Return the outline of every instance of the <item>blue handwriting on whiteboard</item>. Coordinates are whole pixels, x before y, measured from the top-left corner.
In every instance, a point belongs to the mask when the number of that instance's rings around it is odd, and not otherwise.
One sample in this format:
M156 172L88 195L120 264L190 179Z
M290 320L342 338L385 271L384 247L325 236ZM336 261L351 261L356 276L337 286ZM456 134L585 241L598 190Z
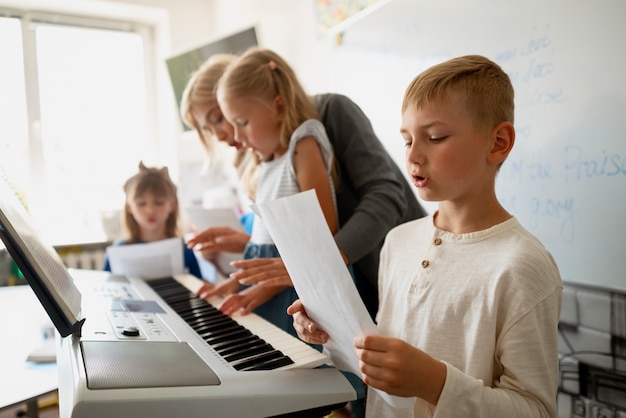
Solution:
M532 31L531 38L526 45L524 49L521 50L520 55L527 56L536 53L541 50L548 48L551 44L549 33L550 25L546 25L544 33L539 35L535 34L536 28L535 26Z
M542 105L552 103L558 103L563 101L563 88L559 87L550 87L552 88L534 89L525 99L523 105L529 106Z
M626 176L626 156L620 154L616 152L611 153L603 150L600 156L594 157L588 157L584 156L581 147L576 145L570 145L565 148L565 162L566 180L577 180L600 177Z
M543 219L549 221L550 226L557 226L560 238L565 242L574 242L575 236L574 197L564 197L559 199L549 197L535 196L529 201L530 215L530 223L529 228L532 230L536 229Z
M509 181L523 181L527 179L535 181L538 180L548 180L556 178L552 165L549 161L542 161L537 155L533 158L527 158L511 159L507 161L505 165L501 168L499 176Z
M528 70L522 78L524 82L528 82L534 79L539 79L544 78L554 73L555 69L555 63L548 61L538 61L532 58L529 63Z

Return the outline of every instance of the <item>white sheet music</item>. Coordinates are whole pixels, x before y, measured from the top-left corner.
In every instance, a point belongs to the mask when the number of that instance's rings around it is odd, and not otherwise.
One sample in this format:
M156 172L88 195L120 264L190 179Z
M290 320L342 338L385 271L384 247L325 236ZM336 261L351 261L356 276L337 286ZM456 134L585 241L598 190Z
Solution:
M325 348L336 367L360 376L359 362L354 349L353 341L356 336L367 334L378 334L377 328L367 312L327 225L314 190L309 190L298 194L253 206L253 210L261 217L272 237L279 251L299 297L305 306L308 315L330 336ZM411 407L416 399L393 396L381 391L377 390L390 405L401 408Z
M184 273L183 245L182 238L171 238L155 242L124 245L113 245L108 247L106 251L113 274L144 278L160 278Z
M210 209L204 208L186 208L185 211L196 229L199 232L212 227L229 227L237 231L245 232L241 222L233 209L229 208L214 208ZM230 265L231 261L241 260L244 257L242 253L219 252L216 262L217 266L222 273L227 275L237 270Z
M81 295L59 256L51 245L43 241L33 219L18 198L11 182L0 168L0 201L2 205L0 209L0 223L6 231L7 239L11 238L15 240L28 263L59 306L63 313L72 324L78 321L80 314Z

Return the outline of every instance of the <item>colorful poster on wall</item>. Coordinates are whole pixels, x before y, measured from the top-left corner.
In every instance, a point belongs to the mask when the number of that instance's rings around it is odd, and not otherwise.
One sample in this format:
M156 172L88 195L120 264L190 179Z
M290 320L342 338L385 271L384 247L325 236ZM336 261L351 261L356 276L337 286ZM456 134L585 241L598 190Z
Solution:
M318 27L318 31L319 35L326 35L331 32L343 23L346 23L360 15L379 7L390 0L316 0L316 4Z

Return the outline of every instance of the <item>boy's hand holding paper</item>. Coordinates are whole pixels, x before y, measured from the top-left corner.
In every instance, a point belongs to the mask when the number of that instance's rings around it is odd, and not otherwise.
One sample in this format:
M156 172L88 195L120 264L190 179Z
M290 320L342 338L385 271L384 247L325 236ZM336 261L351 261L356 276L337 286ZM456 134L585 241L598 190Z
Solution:
M355 337L365 334L378 334L376 326L370 317L358 293L348 270L329 230L313 189L291 196L252 206L253 210L261 217L272 237L290 275L297 293L306 308L307 314L314 322L330 336L325 347L335 366L341 370L348 371L360 376L359 362L354 349L353 341ZM392 396L384 392L380 392L382 397L390 404L399 407L411 406L415 399Z

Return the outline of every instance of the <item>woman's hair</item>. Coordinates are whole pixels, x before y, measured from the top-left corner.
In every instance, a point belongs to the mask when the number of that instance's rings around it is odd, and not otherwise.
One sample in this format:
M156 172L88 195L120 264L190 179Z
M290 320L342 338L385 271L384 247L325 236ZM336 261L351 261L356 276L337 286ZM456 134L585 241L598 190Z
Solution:
M205 137L202 127L197 124L192 114L194 105L202 105L209 104L216 101L215 90L218 82L225 70L237 57L231 54L217 54L212 56L206 61L202 65L192 76L188 82L182 94L180 109L181 116L184 122L191 128L196 130L200 138L202 144L209 156L213 156L215 151L214 147L215 143L215 139Z
M140 197L147 192L153 193L155 197L162 198L172 199L174 207L166 222L166 234L169 238L180 236L181 231L178 226L179 214L179 210L177 194L177 188L169 176L169 171L167 167L155 168L157 167L146 167L143 162L139 162L139 172L128 179L124 185L124 191L126 195L126 200L123 213L121 219L123 233L130 243L141 241L140 227L134 218L129 208L128 202Z
M216 90L218 82L228 66L237 59L237 55L227 54L215 54L205 61L189 80L182 94L180 109L181 117L188 127L195 129L210 161L215 155L216 140L212 136L208 137L192 115L194 106L211 104L214 102L217 106ZM258 163L256 155L245 149L240 149L236 151L233 163L240 177L245 180L244 189L250 198L254 198Z
M284 107L281 118L280 137L280 145L287 146L294 131L305 121L311 119L320 119L315 103L302 86L294 71L284 59L272 50L252 47L242 55L226 69L217 86L217 95L220 99L234 97L260 101L269 104L277 95L282 98ZM250 189L255 184L258 173L257 167L260 163L260 159L254 153L254 157L247 155L240 158L244 161L243 170L239 169L245 189L250 193Z
M448 100L454 95L458 95L468 111L472 115L476 129L490 129L502 122L514 122L514 90L509 77L496 63L480 55L468 55L449 60L431 67L423 72L414 79L406 90L402 106L402 113L409 107L418 109L434 101Z

